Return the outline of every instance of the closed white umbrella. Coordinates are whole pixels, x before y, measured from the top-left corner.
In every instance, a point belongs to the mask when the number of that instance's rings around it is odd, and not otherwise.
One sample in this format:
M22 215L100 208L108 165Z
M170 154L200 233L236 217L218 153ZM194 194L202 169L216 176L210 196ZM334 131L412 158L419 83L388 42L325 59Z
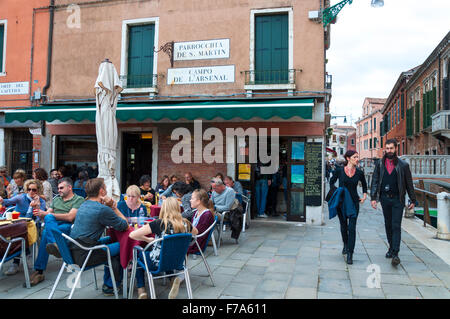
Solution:
M116 118L116 111L119 94L122 90L122 86L116 70L113 64L107 59L100 64L97 80L95 84L96 104L96 133L98 148L98 161L99 177L104 178L107 189L107 195L118 201L120 198L120 188L116 176L116 165L117 143L118 134Z

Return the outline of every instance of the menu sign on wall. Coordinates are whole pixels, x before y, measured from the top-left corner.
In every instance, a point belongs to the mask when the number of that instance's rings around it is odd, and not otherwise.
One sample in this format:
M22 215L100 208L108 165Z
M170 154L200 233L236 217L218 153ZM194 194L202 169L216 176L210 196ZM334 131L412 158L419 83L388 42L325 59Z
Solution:
M215 40L209 40L189 42L180 42L174 43L174 61L196 60L205 59L213 59L230 58L230 39L217 39Z
M234 65L227 65L225 66L212 66L204 67L182 68L168 69L167 83L168 85L179 84L197 84L220 83L227 83L234 82L234 76L235 70Z
M29 82L10 82L8 83L0 83L0 95L17 95L28 94L29 92Z
M306 143L305 150L305 177L306 181L305 186L305 201L307 206L321 206L322 202L322 143Z

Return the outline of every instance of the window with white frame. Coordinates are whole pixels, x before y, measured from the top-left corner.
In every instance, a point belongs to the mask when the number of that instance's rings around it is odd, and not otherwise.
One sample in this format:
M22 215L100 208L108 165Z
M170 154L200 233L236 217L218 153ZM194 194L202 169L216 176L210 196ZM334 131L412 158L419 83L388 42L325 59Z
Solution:
M157 80L157 54L154 47L157 47L158 41L159 18L147 18L122 21L122 39L121 62L121 72L120 76L125 89L124 93L128 91L137 92L143 92L152 91L156 88Z
M293 63L293 8L272 8L270 9L263 9L251 10L250 23L250 69L246 74L245 84L247 89L295 89L295 77Z

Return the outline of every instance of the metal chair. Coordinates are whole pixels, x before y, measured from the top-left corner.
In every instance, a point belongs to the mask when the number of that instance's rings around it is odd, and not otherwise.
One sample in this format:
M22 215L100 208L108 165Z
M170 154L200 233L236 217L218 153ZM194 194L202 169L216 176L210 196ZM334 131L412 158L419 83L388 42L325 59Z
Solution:
M110 270L114 293L116 299L118 299L118 291L116 285L115 277L112 268L111 257L110 250L108 246L103 244L92 247L85 247L80 244L69 236L63 233L58 229L51 229L60 253L63 259L63 263L59 272L56 280L48 299L52 299L56 288L61 278L62 274L64 270L67 266L75 264L73 260L71 252L67 244L66 240L74 244L80 248L89 252L79 272L78 273L70 294L68 299L71 299L80 279L82 272L93 268L95 285L96 289L98 289L97 280L95 271L95 267L105 264L103 263L96 265L86 267L88 261L93 251L100 249L106 250L107 254L107 260Z
M136 245L133 250L133 262L130 285L129 295L129 299L133 297L134 283L136 274L136 270L138 266L144 269L147 274L149 285L151 298L155 300L156 294L154 284L154 279L165 278L173 276L177 276L180 272L175 272L171 274L167 274L168 271L181 270L185 274L186 286L189 300L193 298L188 269L186 265L186 254L192 239L192 234L188 233L180 233L172 235L167 235L151 242L144 248ZM160 256L158 267L155 271L148 268L148 252L149 248L162 241L161 245ZM137 257L139 252L142 256L143 262ZM165 273L164 275L154 276L154 275Z
M86 191L84 189L80 188L73 188L73 193L74 193L84 198L88 197L87 196Z
M222 235L225 230L226 232L226 226L224 223L224 222L226 215L230 213L230 211L225 211L223 212L216 212L216 216L219 215L220 217L220 221L218 231L218 237L217 248L220 248L220 246L222 239Z
M244 196L246 195L242 195L242 201L244 205L245 203L243 218L242 232L245 232L247 219L250 220L250 210L251 200L250 195Z
M193 254L197 255L201 255L206 268L209 274L209 276L212 282L212 285L215 286L215 282L214 282L211 270L204 255L204 253L206 250L211 237L213 238L213 243L214 253L216 257L217 255L217 250L215 241L214 236L214 229L218 221L218 217L216 215L214 221L208 229L207 229L201 234L194 236L195 243L199 251ZM204 245L204 247L200 247L200 246L197 240L197 239L205 236L207 235L208 237Z
M24 271L25 276L26 288L31 288L28 268L27 264L26 251L26 243L24 238L20 237L14 238L10 240L8 240L1 235L0 236L0 240L5 242L8 243L7 249L6 250L0 262L0 272L4 263L14 258L21 258L22 260ZM10 255L8 255L10 249L13 243L17 242L21 241L21 247L20 251L18 251Z

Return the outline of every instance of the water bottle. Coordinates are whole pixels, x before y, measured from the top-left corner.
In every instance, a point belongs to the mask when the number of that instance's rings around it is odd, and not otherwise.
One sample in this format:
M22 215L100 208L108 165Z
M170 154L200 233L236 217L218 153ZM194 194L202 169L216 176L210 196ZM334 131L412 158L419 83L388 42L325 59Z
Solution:
M142 206L139 211L138 224L140 226L142 226L143 225L145 216L145 213Z

